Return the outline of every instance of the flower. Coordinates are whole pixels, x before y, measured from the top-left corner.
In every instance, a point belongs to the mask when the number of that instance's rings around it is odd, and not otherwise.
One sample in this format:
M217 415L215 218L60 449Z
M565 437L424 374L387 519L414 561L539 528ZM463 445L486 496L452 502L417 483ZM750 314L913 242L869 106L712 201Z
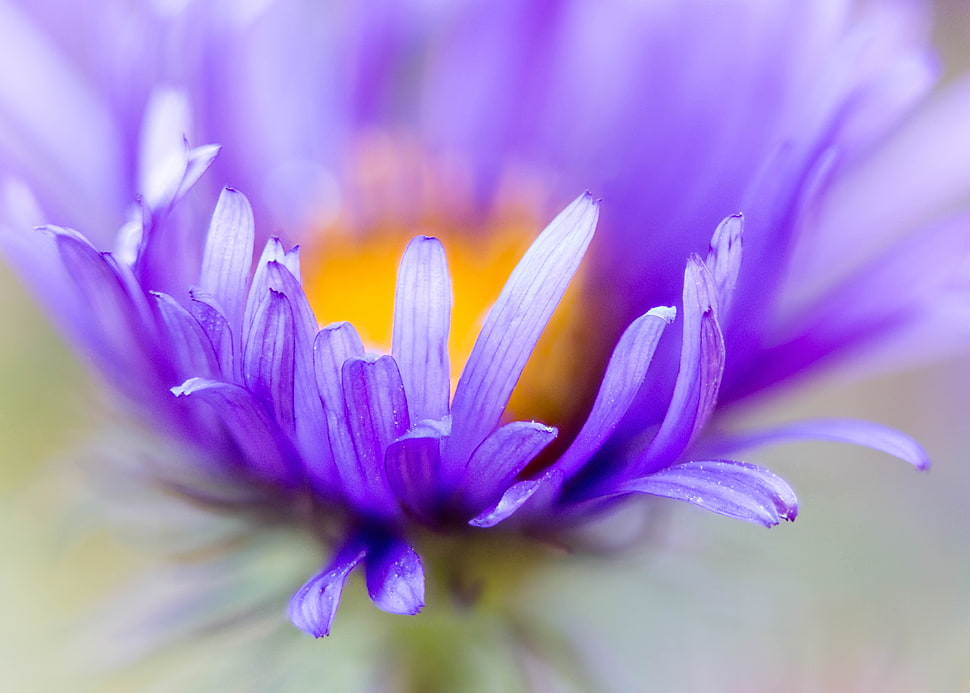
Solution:
M365 17L346 7L336 38L293 41L325 27L306 20L309 4L282 1L228 16L198 2L159 17L144 8L110 15L96 30L118 31L128 21L158 29L148 51L107 42L127 59L96 64L81 80L35 27L66 31L42 9L2 6L4 28L24 54L42 57L49 84L83 107L65 128L31 116L46 109L6 89L1 112L32 137L10 141L1 244L69 336L149 422L204 452L202 474L261 508L335 526L334 557L290 602L293 622L317 636L328 633L345 579L362 562L373 602L389 612L414 614L423 604L424 569L415 546L423 532L515 525L548 535L597 515L634 493L677 498L725 515L768 526L796 516L795 494L772 472L732 459L742 447L807 436L870 445L925 468L925 453L904 435L867 422L813 421L742 436L723 435L710 424L721 410L810 372L815 364L870 347L938 312L968 234L901 188L894 170L893 134L936 142L923 123L938 117L959 147L957 110L945 102L913 115L934 77L912 7L880 3L854 24L841 3L819 8L738 0L708 23L704 2L614 3L594 11L585 3L458 5L444 10L392 3ZM393 316L388 356L367 356L382 344L366 310L345 308L353 321L317 328L338 311L313 309L331 297L365 304L365 287L391 276L366 264L420 224L447 238L450 254L479 254L495 238L515 247L534 220L586 186L604 195L602 234L571 298L566 291L597 225L597 205L586 195L570 205L529 247L477 331L473 314L450 331L472 333L467 360L451 396L448 340L452 283L472 276L490 286L499 270L448 272L441 242L420 235L400 260ZM253 191L254 207L231 187L222 192L203 245L190 189L221 177ZM271 237L251 274L257 214L307 242L304 257ZM151 64L186 27L193 35L158 80ZM50 226L30 237L22 229L49 213L91 233ZM48 184L36 151L73 162ZM873 220L886 204L907 222L895 230ZM113 221L124 224L114 252L99 252ZM872 187L899 192L877 204L856 194ZM954 189L943 163L922 151L922 160ZM915 290L888 303L886 290L902 280ZM190 148L184 136L227 145ZM177 481L183 493L203 495L190 481ZM120 216L118 198L140 200ZM334 266L368 277L354 284Z

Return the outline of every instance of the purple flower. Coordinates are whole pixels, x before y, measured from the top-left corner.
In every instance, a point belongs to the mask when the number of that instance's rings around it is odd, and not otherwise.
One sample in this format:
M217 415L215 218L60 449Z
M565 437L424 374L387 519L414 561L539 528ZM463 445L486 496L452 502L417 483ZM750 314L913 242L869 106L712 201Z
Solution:
M808 7L737 0L719 10L692 0L653 3L460 3L432 10L417 3L376 3L363 14L348 6L337 23L310 21L317 5L282 1L229 17L200 2L163 16L115 7L87 35L108 31L107 51L78 74L52 42L76 33L41 5L0 8L0 30L40 66L51 90L78 105L78 118L61 126L43 119L57 101L24 101L12 74L0 93L0 113L22 137L0 140L6 153L0 245L74 343L152 425L200 451L201 475L221 489L213 496L173 466L166 480L201 501L336 525L332 559L291 600L292 621L317 637L329 632L345 580L361 564L372 600L385 611L415 614L424 604L424 571L418 551L427 532L520 531L553 536L637 493L676 499L766 527L797 515L792 489L770 471L736 460L742 448L806 437L868 445L925 468L924 451L900 433L866 422L821 419L738 436L718 431L711 421L726 407L783 384L838 356L853 356L930 321L941 334L955 266L970 240L961 221L936 211L966 186L931 145L942 139L960 150L964 88L917 110L935 75L921 36L920 12L908 3L878 3L853 24L843 3ZM333 315L315 310L328 255L340 258L345 240L361 256L423 228L474 254L495 236L550 214L583 187L605 196L600 206L588 194L571 203L529 247L491 306L452 390L449 333L462 301L438 239L418 235L405 249L397 275L389 355L369 353L379 339L361 337L365 318L318 327ZM903 184L899 151L912 150L947 192L930 205ZM255 203L225 187L202 243L198 196L186 193L213 180L240 182ZM358 298L384 275L359 259L323 296ZM309 259L270 237L253 268L253 251L278 223L312 249ZM32 235L23 230L48 214L87 231L48 226ZM124 44L127 26L151 26L146 46ZM114 225L123 226L113 252L99 251ZM574 299L565 292L591 246ZM70 162L48 182L44 160ZM553 313L561 302L566 328L557 334ZM533 400L509 404L518 383ZM226 146L189 147L186 138ZM590 247L601 207L602 231Z

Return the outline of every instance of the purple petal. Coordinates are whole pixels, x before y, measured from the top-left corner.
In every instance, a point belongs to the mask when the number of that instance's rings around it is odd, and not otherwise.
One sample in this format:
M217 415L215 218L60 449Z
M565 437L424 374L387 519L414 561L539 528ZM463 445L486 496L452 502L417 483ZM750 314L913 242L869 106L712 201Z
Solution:
M288 483L293 478L295 454L282 436L282 432L275 426L258 400L247 390L234 384L191 378L171 391L178 397L189 397L200 400L212 408L222 422L225 429L239 447L243 464L262 477L274 482Z
M724 366L724 349L723 338L714 313L716 302L716 290L711 274L696 255L692 255L687 264L684 285L684 323L680 367L668 411L656 435L638 462L638 469L645 473L655 470L677 459L697 433L708 420L715 406Z
M340 600L345 583L350 573L367 555L367 548L357 540L353 540L341 550L328 567L301 587L292 597L289 603L288 614L294 625L318 639L329 634Z
M143 120L138 157L139 166L138 188L151 210L165 207L173 201L186 171L187 157L185 138L189 131L191 120L189 100L185 92L177 88L161 87L153 90L149 96Z
M709 252L705 262L710 271L716 287L717 304L717 313L720 320L724 321L729 314L742 258L742 236L744 220L741 214L726 217L717 227L711 240Z
M214 378L220 371L215 351L208 336L196 319L170 296L159 292L152 292L166 333L169 352L173 361L177 366L177 374L182 379L195 376L206 378Z
M452 301L452 288L444 251L438 239L420 235L410 242L401 261L397 282L392 341L392 354L399 365L407 394L412 420L439 419L447 414L450 389L450 372L448 353L448 339Z
M317 335L314 344L314 367L318 393L323 402L331 451L344 492L360 506L366 501L366 485L358 465L356 454L344 404L341 377L342 366L348 359L363 357L364 348L357 333L349 323L337 323L323 328Z
M251 325L257 306L270 286L269 266L271 262L278 262L290 270L294 277L299 277L298 247L286 251L281 241L275 237L268 240L259 259L256 264L244 312L242 338L244 342L248 338L246 332Z
M362 481L366 489L368 509L384 514L390 513L397 507L384 473L384 456L389 445L408 430L409 424L406 398L397 365L390 356L382 356L374 360L352 358L344 362L341 372L341 380L348 427L350 432Z
M490 434L472 454L459 488L464 506L475 511L495 502L513 480L539 452L556 438L558 430L535 422L512 422L501 427Z
M389 613L411 615L417 614L424 605L425 578L422 564L419 556L408 544L399 540L392 540L377 550L372 550L367 557L366 572L366 579L369 596L379 608Z
M295 358L293 312L288 300L283 294L269 289L257 309L244 351L244 374L247 387L261 400L270 404L277 422L289 434L295 434L294 405L294 362Z
M252 209L245 196L231 188L226 187L221 193L209 227L204 250L200 280L200 288L213 296L236 333L241 335L241 324L252 261L255 233Z
M285 265L278 261L271 261L266 264L267 286L285 296L292 310L295 323L293 331L294 345L294 413L297 439L305 460L311 467L318 482L325 482L332 469L332 458L328 446L320 444L326 439L326 420L315 380L315 373L313 361L313 343L317 330L316 320L302 287L298 280ZM330 477L330 483L336 482L336 478Z
M487 318L457 385L452 408L453 430L445 450L445 463L453 470L462 466L474 450L498 423L524 367L539 337L562 297L592 238L598 216L597 204L587 192L566 208L538 237L515 268Z
M427 431L418 427L389 445L385 454L385 473L390 487L403 507L417 517L426 522L431 522L441 500L438 475L441 464L441 444L440 437L435 431Z
M553 468L537 479L519 482L510 487L496 504L469 521L469 525L482 528L492 527L503 521L522 508L525 503L531 499L537 499L532 502L543 504L540 499L551 504L551 496L556 493L562 482L562 473Z
M619 492L635 492L687 501L712 512L768 527L778 524L782 519L794 520L797 515L797 500L793 491L785 481L770 471L750 464L731 461L700 461L678 464L645 477L626 482L618 488Z
M570 446L554 465L567 477L571 476L586 462L607 439L621 419L626 414L645 378L657 345L664 330L675 318L676 310L671 307L654 308L633 322L622 335L613 352L591 411L583 427Z
M190 307L192 314L205 332L217 356L221 372L224 378L243 385L242 361L235 359L235 348L233 342L233 332L221 308L212 296L197 290L190 290L191 303Z
M912 465L919 470L927 470L930 465L930 460L924 449L911 437L890 427L867 421L847 419L818 419L798 422L759 432L730 439L726 441L733 450L744 449L766 445L802 440L821 440L859 445L883 452L896 457Z

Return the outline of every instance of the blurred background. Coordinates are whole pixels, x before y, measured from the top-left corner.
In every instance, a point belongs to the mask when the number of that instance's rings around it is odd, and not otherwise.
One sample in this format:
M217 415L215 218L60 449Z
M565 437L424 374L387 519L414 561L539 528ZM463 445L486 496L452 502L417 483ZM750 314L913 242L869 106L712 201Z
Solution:
M768 421L822 415L868 418L915 435L928 449L936 465L925 475L881 454L845 446L814 444L759 451L750 460L770 467L794 485L802 502L799 521L767 531L668 502L643 547L619 557L562 562L529 583L522 601L579 641L596 676L616 691L843 691L847 692L970 691L970 425L970 348L967 355L888 377L851 382L832 377L744 414ZM177 653L119 676L103 676L84 633L99 622L103 601L112 599L133 575L156 569L157 553L94 519L82 459L97 458L97 436L117 423L81 364L70 354L4 265L0 265L0 471L0 690L21 692L168 690L158 677L163 670L210 690L192 670L229 671L240 654L231 647ZM301 638L295 647L327 673L307 690L340 690L371 665L366 633L391 617L360 607L361 630L316 643ZM940 51L950 77L970 68L970 2L940 1L937 33ZM344 625L359 614L341 614Z

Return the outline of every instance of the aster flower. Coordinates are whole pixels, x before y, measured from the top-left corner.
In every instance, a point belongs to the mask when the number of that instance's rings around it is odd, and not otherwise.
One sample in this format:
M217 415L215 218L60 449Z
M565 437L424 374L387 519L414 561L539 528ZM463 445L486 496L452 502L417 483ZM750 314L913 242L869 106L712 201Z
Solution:
M586 3L461 3L439 11L399 2L340 14L340 36L316 36L335 24L306 21L310 4L278 1L229 18L198 2L159 16L149 7L112 12L88 32L120 33L126 22L152 29L148 48L107 41L113 51L76 74L68 55L76 25L40 6L1 5L0 30L45 68L52 90L79 104L78 117L62 127L35 116L46 110L14 84L0 91L9 132L31 135L5 139L3 249L71 339L150 424L195 447L218 497L174 467L169 476L180 491L216 504L296 515L296 507L327 528L334 556L291 602L292 620L315 636L328 632L346 576L362 563L372 600L387 611L414 613L423 602L422 531L525 531L549 536L608 510L628 495L643 494L680 499L728 516L769 526L796 515L792 490L771 472L736 460L742 448L806 436L869 445L925 467L925 454L907 437L874 424L826 420L737 436L717 431L711 421L727 407L806 375L817 363L859 353L936 315L952 293L951 271L969 241L960 224L936 212L962 189L946 165L918 147L920 160L950 194L929 207L906 190L876 204L855 194L871 188L896 190L894 135L964 147L958 108L943 100L913 115L934 79L915 5L878 5L855 24L847 2L818 7L738 1L732 4L728 31L708 18L705 2L613 3L594 11ZM388 355L367 355L383 341L363 316L310 308L334 296L367 300L335 270L347 266L375 286L392 274L361 263L360 256L378 246L394 257L417 227L448 238L450 252L523 231L587 186L604 195L602 231L571 299L566 293L596 225L596 206L587 196L572 204L529 248L477 331L451 397L448 339L452 280L490 278L497 270L449 272L438 241L417 237L401 259ZM248 200L228 188L222 193L203 247L192 188L233 181L252 194L259 230ZM303 258L270 237L253 270L252 251L279 224L306 245ZM66 180L47 181L37 153L72 166L55 168ZM86 231L49 226L32 236L23 229L51 218ZM887 288L902 280L915 290L887 303ZM113 253L98 251L123 221ZM900 221L893 229L877 212L887 206ZM565 325L549 321L561 298L564 304ZM187 146L184 135L226 148ZM317 321L352 319L321 329Z
M584 425L567 433L568 447L550 459L541 456L561 432L538 421L503 421L514 387L593 238L599 207L587 193L570 205L540 234L513 271L486 318L451 397L448 337L452 304L451 281L442 243L426 235L413 239L403 254L397 280L391 355L368 354L352 324L343 322L320 328L301 284L298 252L271 238L252 270L255 229L251 206L240 192L224 189L209 226L196 285L176 296L150 289L139 275L149 252L177 225L145 216L138 253L127 262L99 251L76 231L46 226L15 251L28 275L49 293L51 309L102 370L161 422L170 422L182 438L204 450L213 467L205 473L251 495L253 505L309 506L312 520L336 522L338 539L331 561L292 597L289 616L297 626L317 636L328 634L348 575L364 563L369 596L384 611L414 615L424 604L424 568L413 544L423 530L450 531L463 527L491 528L514 516L533 532L555 533L562 524L594 515L618 497L640 493L684 500L726 516L770 526L797 515L795 496L787 483L765 469L736 461L685 456L714 410L726 356L717 314L730 303L741 259L741 217L728 217L715 231L707 258L689 257L684 276L681 363L667 413L653 433L632 443L613 434L635 401L664 330L676 318L674 307L655 307L632 322L617 342ZM878 445L923 468L924 454L904 436L861 423L825 427L835 438ZM191 154L178 181L192 180L202 167ZM182 492L202 498L202 489L183 484ZM7 243L23 238L7 233Z

